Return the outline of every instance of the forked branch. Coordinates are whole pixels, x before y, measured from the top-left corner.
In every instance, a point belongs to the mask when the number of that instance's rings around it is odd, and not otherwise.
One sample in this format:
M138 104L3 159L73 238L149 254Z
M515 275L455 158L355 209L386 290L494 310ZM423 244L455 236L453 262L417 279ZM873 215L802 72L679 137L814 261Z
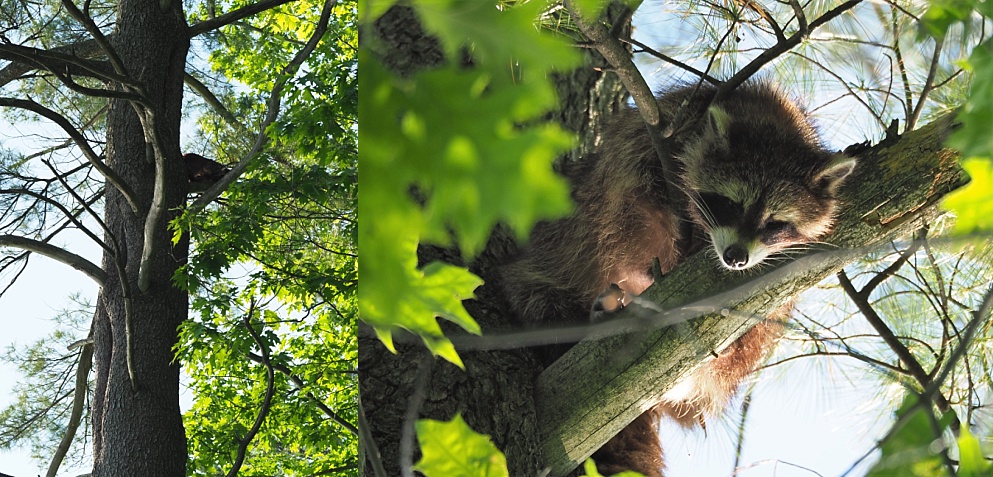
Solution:
M281 71L270 94L266 114L255 142L250 150L242 160L237 164L222 178L198 198L189 206L188 211L195 212L201 210L208 204L215 199L246 170L268 141L267 129L274 122L278 115L281 102L281 93L289 79L293 77L298 69L314 50L327 30L332 10L338 0L326 0L324 4L320 18L313 33L307 43Z
M250 4L244 7L210 19L191 26L189 32L190 36L196 36L222 27L261 12L297 0L263 0L258 2Z
M132 190L117 173L107 166L90 146L88 140L64 117L58 113L30 99L24 99L0 97L0 106L14 107L31 111L54 122L63 129L80 149L88 160L101 175L123 195L133 212L137 214L140 210L136 196Z

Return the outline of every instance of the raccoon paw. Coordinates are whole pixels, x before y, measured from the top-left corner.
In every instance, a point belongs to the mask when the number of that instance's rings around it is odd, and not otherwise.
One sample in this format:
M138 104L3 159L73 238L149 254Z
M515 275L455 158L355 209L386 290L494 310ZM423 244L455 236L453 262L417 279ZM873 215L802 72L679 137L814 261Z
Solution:
M608 288L597 297L592 306L590 312L590 321L594 322L602 320L605 316L617 313L625 307L626 296L625 291L616 284L612 283Z

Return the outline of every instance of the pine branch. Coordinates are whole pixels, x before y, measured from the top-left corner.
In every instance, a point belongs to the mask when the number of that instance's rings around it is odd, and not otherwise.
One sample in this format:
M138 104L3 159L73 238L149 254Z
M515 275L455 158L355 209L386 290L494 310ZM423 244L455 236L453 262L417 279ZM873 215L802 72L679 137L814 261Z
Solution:
M117 173L107 166L90 146L88 141L66 118L54 111L30 99L24 99L0 97L0 106L20 108L33 112L55 123L63 129L80 149L88 160L101 175L122 194L134 213L138 213L139 209L136 195Z

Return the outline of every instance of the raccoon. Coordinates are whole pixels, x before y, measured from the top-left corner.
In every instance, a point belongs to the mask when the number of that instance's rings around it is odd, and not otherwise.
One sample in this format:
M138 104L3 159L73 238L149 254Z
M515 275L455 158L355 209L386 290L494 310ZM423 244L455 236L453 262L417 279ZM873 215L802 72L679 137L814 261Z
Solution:
M855 166L854 159L827 151L806 113L768 82L753 82L716 99L716 87L677 87L657 95L664 127L680 129L671 139L666 152L677 168L678 184L666 184L660 160L637 110L629 109L618 113L605 130L599 151L563 168L563 173L570 182L576 209L570 217L536 225L529 242L516 259L498 268L496 281L517 316L527 325L577 323L587 320L600 292L617 287L626 295L640 295L652 282L652 262L656 257L664 274L688 255L708 247L722 267L734 271L750 269L793 248L816 241L830 230L837 205L836 191ZM666 415L689 427L702 423L702 416L720 412L741 381L758 367L782 332L781 322L791 310L785 306L774 318L754 327L720 355L665 395L664 401L640 417L592 456L604 475L632 469L651 477L662 476L663 460L656 430L658 420ZM674 119L700 117L695 123L673 124ZM668 197L671 190L684 206L675 208ZM551 362L561 349L545 359Z

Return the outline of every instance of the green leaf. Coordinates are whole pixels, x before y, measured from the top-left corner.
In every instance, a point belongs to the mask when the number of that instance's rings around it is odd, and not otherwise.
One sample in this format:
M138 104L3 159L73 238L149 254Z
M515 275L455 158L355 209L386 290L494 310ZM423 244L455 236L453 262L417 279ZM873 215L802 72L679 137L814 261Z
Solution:
M990 124L993 124L993 41L987 40L973 49L966 66L972 71L972 82L968 99L963 106L958 118L962 125L953 132L947 141L948 145L961 151L964 157L993 157L993 134L990 134Z
M932 1L922 18L921 27L921 34L927 33L937 38L943 38L949 27L956 23L967 21L971 15L973 10L977 3L975 0L939 0Z
M542 75L553 70L563 70L578 66L579 56L573 47L551 32L534 26L546 6L545 2L519 2L510 7L490 1L470 0L421 0L414 5L427 30L439 35L449 60L457 61L461 58L462 48L468 47L476 65L511 80L507 65L519 65L528 76L532 75L541 82L547 81Z
M362 17L360 21L364 24L369 24L377 19L393 5L397 2L394 0L360 0L359 3L358 9Z
M971 182L964 187L951 193L944 199L943 207L955 213L957 217L952 233L956 235L966 235L978 232L988 232L993 231L993 162L987 159L974 158L963 161L963 166L971 177Z
M474 432L463 420L459 414L450 421L420 420L415 424L422 455L415 468L427 477L509 477L505 457L487 436Z
M372 325L386 346L392 348L392 331L402 328L419 335L433 353L461 366L453 346L442 334L436 318L443 317L476 334L480 330L461 304L482 281L463 268L437 264L418 269L416 252L419 242L456 246L466 257L480 252L495 225L503 222L523 238L536 221L566 214L571 208L567 183L553 172L553 160L573 146L572 136L557 126L544 123L543 116L556 107L556 96L548 72L577 65L578 55L564 39L534 27L545 2L530 2L510 7L492 2L473 0L426 0L412 4L428 30L437 35L450 59L447 65L400 78L387 70L369 49L360 51L362 101L359 105L360 165L362 180L359 201L359 247L362 251L362 285L359 290L360 318ZM472 68L462 67L462 53L468 51L472 58Z
M982 453L979 440L969 432L968 426L963 425L960 431L960 435L958 439L959 461L958 477L987 477L993 474L993 464L987 461Z
M940 456L931 451L933 441L941 438L939 430L937 436L927 413L932 411L929 403L920 404L920 396L909 392L897 413L897 427L880 446L881 454L880 460L871 468L866 477L931 477L947 475ZM947 427L954 414L948 413L938 424L943 428Z

